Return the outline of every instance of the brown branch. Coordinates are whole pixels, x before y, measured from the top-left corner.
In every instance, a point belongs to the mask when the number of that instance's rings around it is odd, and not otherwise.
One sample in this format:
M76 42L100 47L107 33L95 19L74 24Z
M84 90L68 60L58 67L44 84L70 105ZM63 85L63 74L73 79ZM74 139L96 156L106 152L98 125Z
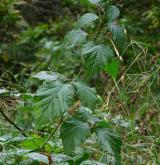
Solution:
M17 125L12 121L10 120L8 116L4 113L4 112L0 107L0 112L2 115L6 120L7 121L17 129L23 136L27 137L26 133Z

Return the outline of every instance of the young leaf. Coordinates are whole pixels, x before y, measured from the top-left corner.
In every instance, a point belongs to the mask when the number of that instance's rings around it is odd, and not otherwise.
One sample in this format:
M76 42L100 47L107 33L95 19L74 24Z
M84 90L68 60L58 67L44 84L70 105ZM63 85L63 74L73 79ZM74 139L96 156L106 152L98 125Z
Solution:
M111 22L118 18L120 14L120 12L119 8L113 5L112 7L111 5L107 12L108 22Z
M74 90L72 85L68 84L63 84L58 82L54 82L52 83L46 84L41 87L40 88L37 92L37 97L38 95L40 99L36 105L37 105L38 109L37 114L39 119L39 123L41 123L45 124L50 122L53 121L53 118L59 116L63 113L68 110L72 102L72 101L74 94Z
M118 25L114 22L110 24L110 29L112 33L112 37L115 44L118 49L122 50L124 46L125 42L125 36L124 29Z
M81 44L86 40L87 34L87 33L80 29L75 29L66 34L65 39L66 47L70 48L74 48L73 47Z
M109 46L103 45L95 45L95 46L91 43L87 43L89 44L86 44L82 50L83 55L84 53L85 61L85 66L87 74L90 75L90 76L95 74L101 71L109 60L113 57L113 52Z
M63 80L64 81L68 79L64 76L58 73L50 71L42 71L32 76L34 78L36 78L40 80L54 81L59 80Z
M122 143L119 137L115 136L109 129L100 127L98 128L96 128L96 133L98 141L102 150L106 151L115 157L115 159L116 165L122 164L120 162L121 158L120 160L120 155L121 147Z
M88 25L99 18L98 17L96 14L92 13L87 13L83 15L82 15L79 20L78 22L78 26L80 27L84 27Z
M41 147L45 142L45 140L39 136L37 135L31 135L33 136L23 140L20 144L20 146L24 149L35 150ZM50 144L46 144L45 147L45 151L50 152L51 151L51 147Z
M85 140L90 133L90 128L88 124L89 123L85 123L79 120L73 119L71 119L67 121L61 126L61 135L64 148L64 151L68 154L72 153L76 147L80 146L80 145L84 140L85 142Z
M44 142L44 140L40 138L36 137L38 138L29 138L25 140L22 142L21 141L21 146L23 149L27 149L34 150L40 148L41 146Z
M119 64L120 64L118 60L112 60L111 62L107 63L105 67L104 66L104 70L107 71L105 72L112 76L114 77L112 78L117 78L117 77L119 70Z
M95 108L97 101L97 99L96 90L93 88L88 87L88 86L81 82L74 82L73 84L75 87L77 91L77 93L79 96L80 100L83 105L88 107L91 108Z

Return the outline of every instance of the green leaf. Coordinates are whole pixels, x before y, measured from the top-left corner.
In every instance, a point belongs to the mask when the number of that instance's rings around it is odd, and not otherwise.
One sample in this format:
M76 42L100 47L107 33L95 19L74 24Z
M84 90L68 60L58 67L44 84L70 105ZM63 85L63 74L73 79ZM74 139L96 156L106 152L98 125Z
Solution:
M80 149L79 152L76 152L76 156L73 158L71 159L73 159L73 163L71 164L80 165L81 163L82 162L83 162L88 159L89 159L90 155L90 153L86 152L84 152L84 151Z
M23 147L23 149L29 149L34 150L40 148L41 146L44 142L44 140L40 138L29 138L25 140L21 143L21 147Z
M110 61L110 58L111 60L113 56L113 52L109 46L103 45L93 45L93 43L89 43L87 44L83 47L82 52L85 58L85 63L86 73L90 76L95 74L99 72L103 69L106 64L106 63Z
M88 87L87 85L81 82L74 82L73 84L75 87L77 91L78 96L79 95L80 100L82 104L82 105L86 106L90 108L94 108L96 106L97 100L96 90L93 88Z
M61 129L61 135L64 148L64 151L68 154L72 153L76 147L80 146L80 145L84 140L85 142L85 140L90 133L90 128L88 124L89 123L85 123L79 120L73 119L71 119L62 124Z
M87 160L83 162L79 165L107 165L103 163L102 163L92 160Z
M4 150L0 152L0 164L3 165L4 163L8 165L8 164L11 165L9 164L13 165L11 164L16 164L14 160L16 159L12 159L18 156L19 157L21 157L28 153L30 150L24 150L16 148L13 149L10 149Z
M30 153L29 153L25 155L27 157L33 160L35 160L42 163L42 162L46 164L50 164L49 163L48 157L42 154L34 152Z
M118 18L120 14L120 12L119 8L113 5L112 7L111 5L107 12L108 22L111 22Z
M37 135L31 135L33 136L29 138L22 141L20 144L23 149L35 150L41 147L45 142L45 140L39 136ZM48 144L46 144L45 147L45 151L50 152L51 150L51 146Z
M117 60L112 60L111 62L107 63L105 67L104 68L104 69L106 72L107 73L112 76L114 76L112 77L116 79L119 72L119 68L120 62Z
M125 42L125 36L124 29L118 25L114 22L110 24L110 29L112 33L112 37L115 44L118 49L122 50L124 48Z
M80 29L75 29L67 33L67 35L65 37L65 43L66 47L71 48L72 48L81 44L86 40L87 34L86 32Z
M54 118L61 115L68 110L73 100L74 94L74 89L72 85L68 84L63 84L59 82L53 82L44 85L38 90L36 95L39 97L39 100L37 104L36 105L38 109L36 112L36 113L38 117L38 123L45 124L46 124L53 121Z
M63 80L64 81L68 79L64 76L58 73L50 71L42 71L32 76L34 78L36 78L40 80L54 81L59 80Z
M79 20L78 22L78 26L80 27L84 27L88 25L99 18L98 17L96 14L92 13L87 13L83 15L82 15Z
M93 115L91 110L89 108L85 107L80 107L78 111L78 112L82 117L83 119L90 123L93 123L100 122L100 119Z
M72 159L73 158L69 156L64 154L58 153L60 154L52 154L53 159L55 164L68 162L68 161Z
M91 3L97 5L103 0L89 0L90 2Z
M96 133L98 141L102 150L106 151L112 155L114 156L116 164L118 165L121 164L120 161L121 159L120 154L122 143L119 137L115 136L109 129L100 127L98 128L96 128Z

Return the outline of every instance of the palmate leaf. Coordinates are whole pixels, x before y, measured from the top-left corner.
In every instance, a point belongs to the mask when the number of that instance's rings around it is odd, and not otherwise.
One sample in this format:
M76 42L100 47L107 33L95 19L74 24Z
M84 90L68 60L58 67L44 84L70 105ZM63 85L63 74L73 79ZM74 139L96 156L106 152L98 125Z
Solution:
M102 44L100 45L95 45L91 42L85 45L84 46L82 50L82 52L85 58L85 66L87 75L89 75L90 76L95 74L101 71L109 60L112 59L113 55L113 53L112 49L108 46Z
M107 12L108 22L111 22L118 18L120 14L120 12L119 8L113 5L112 7L111 5Z
M119 137L118 137L112 133L109 129L100 127L98 128L96 128L96 133L98 141L102 150L106 151L112 155L113 155L115 159L115 163L116 165L120 165L121 163L121 159L120 154L122 143Z
M86 106L90 108L94 108L96 105L97 101L97 97L96 90L93 88L88 87L87 85L81 82L74 82L73 84L75 87L77 91L77 93L79 96L80 100L82 104L82 105Z
M99 18L98 17L96 14L92 13L87 13L83 15L82 15L79 20L78 22L78 26L80 27L84 27L88 25Z
M36 112L38 119L38 123L45 124L50 122L53 121L54 117L60 116L60 115L68 110L73 100L74 94L74 89L72 85L68 84L63 84L59 82L54 82L43 85L39 90L38 90L36 95L40 98L38 99L40 99L36 105L37 106L37 110Z
M87 137L90 133L90 128L88 124L88 123L83 122L79 120L73 119L71 119L67 121L62 124L61 129L61 135L64 148L65 153L69 154L73 152L76 147L80 146L81 143L84 142Z
M81 44L86 40L87 34L86 32L80 29L75 29L71 31L66 34L65 39L65 43L66 47L70 48L74 48L73 47Z

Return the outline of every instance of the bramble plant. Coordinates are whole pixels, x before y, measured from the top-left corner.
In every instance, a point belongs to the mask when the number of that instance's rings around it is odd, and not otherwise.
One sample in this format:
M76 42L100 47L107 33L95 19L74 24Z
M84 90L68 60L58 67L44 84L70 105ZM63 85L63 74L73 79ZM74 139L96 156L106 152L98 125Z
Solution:
M59 73L50 71L41 71L33 75L31 79L40 81L37 83L42 83L34 94L29 92L24 93L20 93L26 107L27 114L29 112L32 117L30 125L36 130L32 132L24 131L7 118L1 109L2 115L22 133L23 137L19 136L15 137L6 136L1 138L2 142L3 142L2 147L6 145L7 142L9 147L16 142L20 142L17 147L17 150L8 152L7 147L3 155L1 162L7 162L8 157L11 158L9 163L13 164L20 163L22 164L34 162L41 162L45 164L88 164L102 164L104 163L94 161L91 155L93 154L95 147L99 156L107 157L107 160L102 162L120 165L121 163L121 151L122 141L120 137L113 131L111 126L107 119L99 115L102 102L101 98L97 93L95 89L88 86L85 82L101 72L105 72L112 76L114 80L117 77L120 63L122 60L123 53L125 46L125 32L118 22L120 12L119 8L108 1L92 0L86 3L96 10L95 11L83 14L78 20L74 28L65 35L63 42L57 42L55 48L52 44L52 41L41 40L40 44L47 42L46 45L43 45L43 49L48 49L46 53L50 54L50 49L52 53L51 58L55 52L62 50L64 51L76 52L81 58L82 67L79 72L78 77L71 79ZM41 130L46 130L44 129L52 128L49 135L45 133L41 135ZM53 156L53 161L49 153L65 153L66 155ZM19 43L31 42L28 37L20 39ZM85 75L83 80L79 80L79 75L83 74L83 70ZM35 34L41 35L42 30L34 30ZM37 38L34 34L33 37L35 41L33 43L35 44ZM77 156L80 151L81 155ZM57 147L63 145L63 147ZM23 33L24 35L28 33Z
M36 124L41 125L50 124L54 122L55 118L58 118L59 122L58 126L60 126L60 136L62 139L64 150L67 154L73 153L76 147L78 147L85 142L87 138L95 134L101 149L108 152L110 154L115 157L115 164L120 164L121 139L112 133L111 129L104 119L100 119L94 116L94 111L98 102L98 98L95 89L89 87L85 84L74 80L72 81L61 75L53 72L44 72L44 71L32 76L44 81L43 85L40 86L35 96L36 100L35 106ZM112 76L116 77L117 73L110 71L118 67L117 63L118 59L114 56L114 51L121 59L120 52L124 49L125 39L124 29L116 23L120 13L119 8L102 2L90 1L97 7L99 15L92 13L86 13L80 17L75 28L66 34L63 45L64 49L80 49L85 69L86 75L90 77L104 70L108 71ZM95 24L95 21L98 28L94 37L93 40L89 39L89 34L85 30L91 27L91 24ZM99 38L99 37L103 31L104 36ZM106 68L109 65L109 72ZM109 35L111 31L111 36Z

